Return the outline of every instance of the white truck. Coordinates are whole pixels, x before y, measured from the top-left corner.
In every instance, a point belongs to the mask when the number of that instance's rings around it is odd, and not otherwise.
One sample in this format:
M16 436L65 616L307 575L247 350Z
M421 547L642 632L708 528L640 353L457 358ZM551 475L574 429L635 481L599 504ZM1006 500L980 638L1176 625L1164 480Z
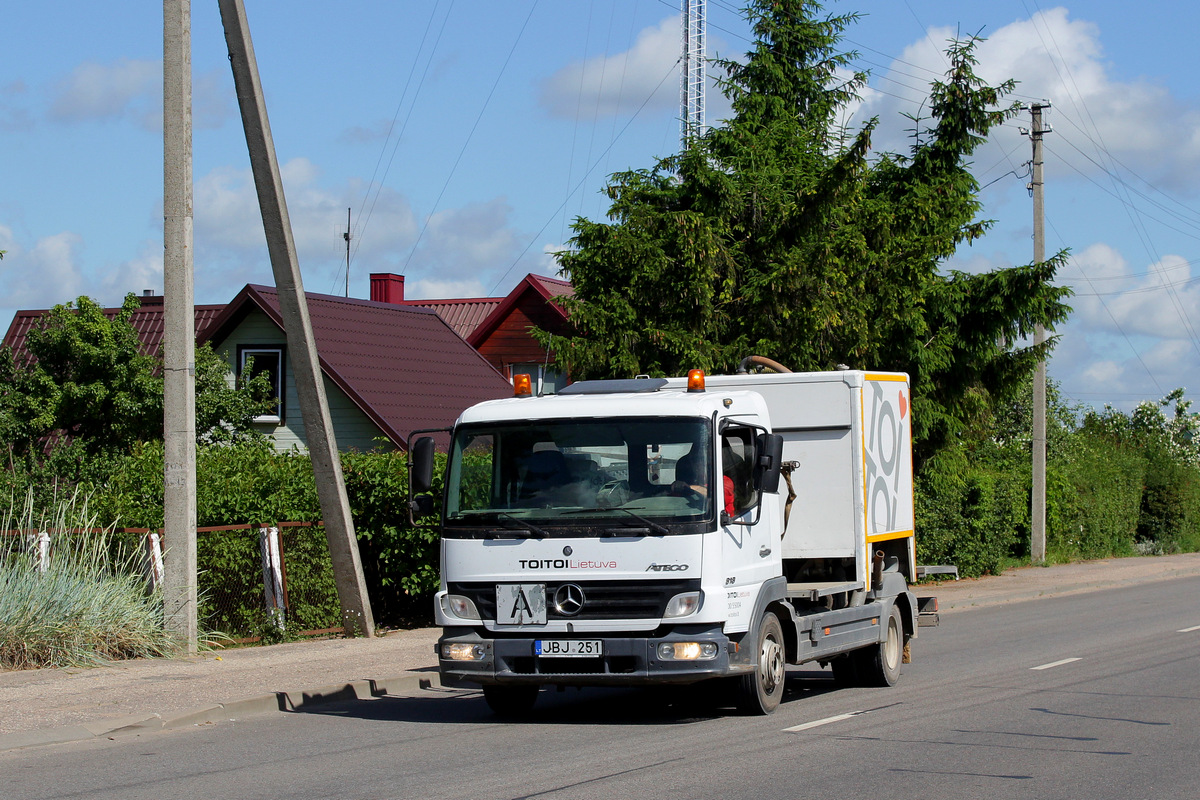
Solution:
M915 573L909 381L906 374L851 371L707 376L694 369L687 378L579 381L550 396L533 396L518 375L515 397L481 403L464 411L450 433L441 522L441 585L435 599L440 677L445 685L481 685L489 707L503 716L528 712L543 685L648 685L724 679L744 712L765 714L775 710L783 694L787 664L826 663L841 684L893 685L923 609L909 588ZM410 486L418 510L432 483L434 440L421 436L412 447Z

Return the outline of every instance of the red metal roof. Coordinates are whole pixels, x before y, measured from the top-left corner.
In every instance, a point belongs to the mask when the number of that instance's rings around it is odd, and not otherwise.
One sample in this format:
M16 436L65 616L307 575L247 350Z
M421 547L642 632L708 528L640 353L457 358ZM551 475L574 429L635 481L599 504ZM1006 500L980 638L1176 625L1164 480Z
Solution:
M478 348L504 319L525 293L531 291L535 292L547 301L547 305L557 311L566 321L566 313L557 303L549 302L555 297L566 295L573 296L574 292L569 282L543 276L538 276L530 273L488 314L486 319L479 323L467 338L472 347Z
M140 352L157 357L163 339L164 321L163 296L142 296L142 307L132 313L130 323L137 333L141 343ZM28 333L50 309L17 311L3 341L3 346L11 348L15 360L21 364L29 355L25 345ZM195 331L198 336L211 321L224 309L225 305L202 305L194 307L195 317ZM103 310L107 318L114 319L120 312L121 308L108 308Z
M574 290L570 282L565 280L543 276L529 274L526 279L538 285L543 293L548 297L565 296L574 296Z
M307 303L322 370L396 444L405 448L411 430L448 427L466 407L483 400L509 396L512 390L508 380L467 344L435 311L419 307L308 293ZM226 338L253 308L261 309L278 327L283 328L276 288L259 285L247 285L200 337L217 345Z
M407 305L431 309L450 325L459 336L466 339L485 318L502 302L503 298L440 299L403 301Z

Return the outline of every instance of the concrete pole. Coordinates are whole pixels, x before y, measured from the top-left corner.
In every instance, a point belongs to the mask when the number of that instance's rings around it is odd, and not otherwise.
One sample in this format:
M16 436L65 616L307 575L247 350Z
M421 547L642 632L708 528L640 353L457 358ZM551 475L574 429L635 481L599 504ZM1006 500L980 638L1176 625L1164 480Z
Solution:
M374 623L366 587L332 424L306 302L274 146L245 10L242 0L218 0L262 216L292 366L330 552L346 634L374 637Z
M1046 557L1046 393L1046 366L1044 359L1039 361L1034 374L1033 391L1031 533L1031 559L1033 563L1044 562ZM1033 199L1034 235L1034 262L1041 264L1045 259L1044 228L1044 193L1042 139L1043 135L1042 112L1049 104L1032 104L1032 167L1031 184ZM1044 327L1039 323L1035 328L1034 345L1041 345L1046 339Z
M186 642L189 652L196 652L198 635L197 600L195 389L193 262L192 144L190 0L164 0L164 92L163 96L164 152L164 533L168 551L164 566L165 626Z

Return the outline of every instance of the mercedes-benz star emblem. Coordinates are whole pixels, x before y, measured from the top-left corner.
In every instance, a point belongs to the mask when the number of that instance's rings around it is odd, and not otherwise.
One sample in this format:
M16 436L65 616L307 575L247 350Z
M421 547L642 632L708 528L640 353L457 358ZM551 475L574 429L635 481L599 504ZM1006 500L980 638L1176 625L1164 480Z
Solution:
M557 612L564 616L575 616L581 611L586 598L580 585L569 583L560 586L554 594L554 605Z

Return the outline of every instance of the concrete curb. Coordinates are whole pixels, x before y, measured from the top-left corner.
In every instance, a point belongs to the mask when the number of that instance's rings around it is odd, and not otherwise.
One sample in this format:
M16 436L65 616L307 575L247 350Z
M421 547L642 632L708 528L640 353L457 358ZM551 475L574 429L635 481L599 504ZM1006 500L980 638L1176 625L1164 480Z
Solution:
M103 738L113 739L122 736L221 722L273 712L303 713L315 707L331 703L373 699L399 692L442 687L436 671L412 671L401 674L377 679L368 679L304 690L272 692L228 702L205 705L169 715L152 714L128 716L68 726L0 735L0 752L25 748Z

